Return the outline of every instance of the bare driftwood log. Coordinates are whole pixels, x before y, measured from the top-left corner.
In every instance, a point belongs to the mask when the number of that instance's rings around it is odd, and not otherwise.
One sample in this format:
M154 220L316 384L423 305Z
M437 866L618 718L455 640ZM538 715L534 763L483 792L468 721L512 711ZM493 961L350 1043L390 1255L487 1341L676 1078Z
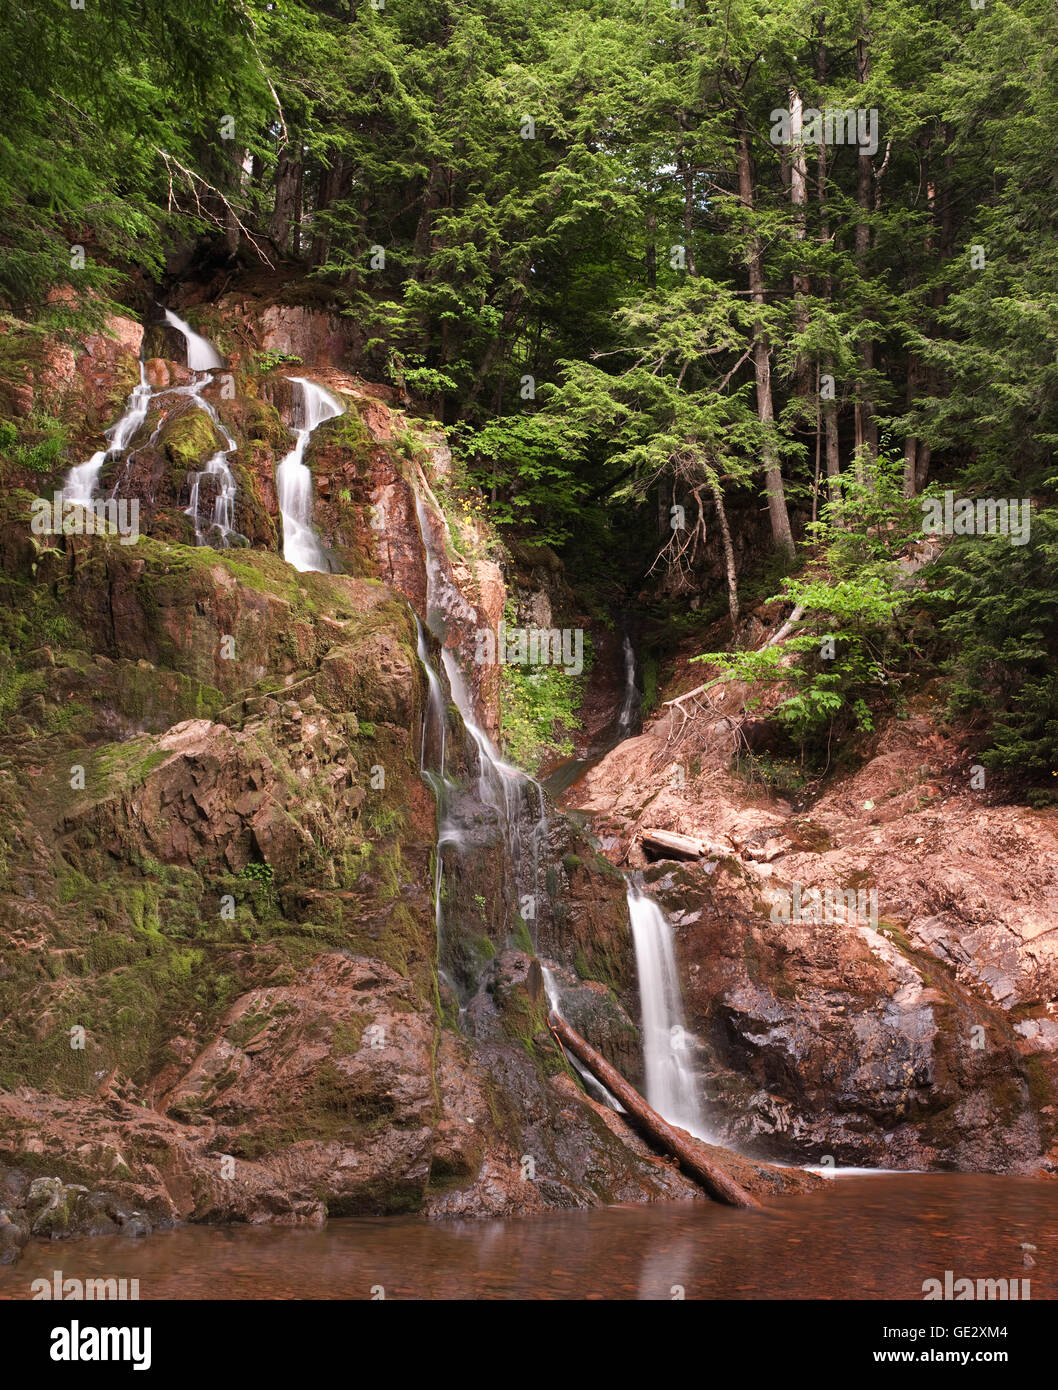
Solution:
M804 610L803 606L799 605L794 608L786 622L763 644L765 649L784 641L803 616Z
M710 1161L693 1141L665 1121L615 1069L561 1017L553 1013L549 1016L549 1025L558 1041L572 1053L623 1106L645 1137L677 1160L686 1173L701 1185L713 1199L736 1207L757 1208L760 1204L729 1175Z
M803 606L799 605L794 608L789 617L777 631L768 639L764 642L762 650L777 644L789 636L793 629L803 616L804 612ZM682 702L698 696L706 692L709 687L716 683L715 679L706 682L675 698L662 702L663 707L675 706L683 710Z
M692 860L700 859L708 853L708 846L700 840L687 836L659 829L645 829L640 832L640 837L645 850L665 857Z

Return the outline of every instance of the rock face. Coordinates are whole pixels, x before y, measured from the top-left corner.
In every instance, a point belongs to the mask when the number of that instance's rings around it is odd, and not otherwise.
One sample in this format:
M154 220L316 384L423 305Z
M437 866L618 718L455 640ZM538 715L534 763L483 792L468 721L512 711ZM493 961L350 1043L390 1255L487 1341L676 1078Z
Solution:
M584 1094L547 1030L539 966L484 913L470 932L482 956L473 1032L456 1029L455 1002L439 977L432 893L437 808L418 767L425 693L412 616L402 596L364 574L297 574L268 549L201 550L152 536L125 547L115 538L56 535L37 545L27 525L29 493L8 493L0 542L0 666L7 703L0 758L0 1259L14 1259L28 1238L94 1232L139 1235L176 1220L313 1223L335 1214L497 1215L698 1194L695 1186L650 1152L619 1118ZM617 994L629 992L620 881L569 831L555 830L560 857L542 930L577 1017L594 1023L599 1043L633 1070L636 1031ZM503 882L500 848L483 840L464 893ZM452 728L450 773L473 781ZM572 971L577 966L600 977L583 985ZM777 1181L763 1169L748 1179L767 1186Z
M437 804L420 768L427 692L410 604L427 619L426 526L447 639L468 677L478 722L493 734L499 725L499 669L474 662L477 634L513 608L524 626L577 626L576 600L549 550L522 546L504 560L454 475L443 435L390 390L356 376L357 329L317 308L242 285L211 302L175 304L222 352L226 365L197 386L234 442L235 531L226 550L193 546L190 483L224 440L214 420L191 399L181 337L159 323L118 320L78 349L51 347L5 374L4 416L51 410L71 429L71 453L54 476L10 472L0 531L0 1259L15 1258L28 1238L90 1231L136 1235L173 1220L314 1223L331 1214L497 1215L698 1193L583 1089L548 1031L542 962L572 1024L635 1084L642 1080L635 970L620 863L643 872L673 921L698 1072L713 1121L734 1145L763 1157L922 1167L1021 1168L1055 1164L1058 956L1048 915L1056 873L1055 814L1014 812L977 796L923 712L885 731L860 770L837 779L807 815L728 773L743 691L691 716L672 713L614 749L569 794L600 838L555 814L540 815L531 917L496 828L475 798L477 757L458 720L446 715L447 775L458 785L465 843L442 847L443 941L435 919ZM28 505L98 447L139 377L138 354L157 396L125 456L104 466L103 489L140 506L140 540L31 533ZM284 563L275 474L299 422L295 376L307 373L341 399L345 412L317 428L304 455L313 477L315 522L336 573L300 575ZM600 634L595 656L604 677L578 753L606 746L623 680L620 636ZM703 841L702 861L652 863L635 834L645 825ZM746 1187L784 1191L803 1177L726 1157ZM829 917L802 910L830 888L843 896ZM25 345L7 331L0 356L20 365ZM214 497L217 477L200 480L200 507Z
M839 1164L1001 1170L1055 1167L1056 1110L1054 932L1047 919L1058 870L1058 816L990 803L970 786L969 765L920 712L883 730L861 768L835 780L808 813L733 778L729 770L746 691L729 690L687 719L676 708L605 758L568 794L568 803L590 813L610 857L638 865L673 921L690 1025L699 1040L698 1067L719 1131L740 1150L788 1159L829 1156ZM636 833L646 824L704 841L708 857L699 863L649 862Z

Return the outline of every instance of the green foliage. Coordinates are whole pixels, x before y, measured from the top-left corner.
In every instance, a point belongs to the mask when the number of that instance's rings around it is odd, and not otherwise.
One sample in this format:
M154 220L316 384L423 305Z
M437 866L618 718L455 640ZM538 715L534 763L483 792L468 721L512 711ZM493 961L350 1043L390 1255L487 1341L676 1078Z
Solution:
M577 712L582 701L591 664L590 652L586 649L583 672L575 676L560 666L523 667L506 665L502 668L502 743L505 754L518 766L534 771L547 751L566 757L573 752L572 734L581 726Z
M1023 782L1038 781L1058 776L1058 508L1052 506L1033 512L1028 544L1014 545L1003 535L955 538L935 568L938 589L933 598L942 631L952 645L950 707L952 714L985 716L989 732L979 760L986 766L1004 770Z
M782 697L770 714L802 746L841 723L868 733L873 727L872 705L888 688L907 656L897 627L898 616L909 601L909 592L895 585L895 556L906 542L912 509L897 490L892 462L883 455L862 481L843 474L840 501L827 502L806 546L815 554L810 567L801 575L783 579L781 592L770 599L791 604L802 613L792 633L781 642L752 650L707 653L695 658L718 670L716 680L735 680L778 689ZM750 699L748 707L760 706L762 695Z
M246 864L241 871L241 877L266 885L272 885L274 878L274 870L272 865L262 862L251 861Z
M79 328L99 323L122 276L116 267L130 260L160 272L165 234L181 222L185 230L201 229L212 217L201 197L205 182L223 182L219 121L226 112L252 129L264 117L270 98L253 42L250 14L238 0L182 0L181 5L154 5L137 0L72 7L64 0L2 0L0 21L10 59L0 66L0 102L8 114L0 131L0 195L5 227L0 243L0 299L33 311L41 321ZM65 282L75 291L48 299L48 290ZM235 168L227 178L238 188Z
M476 431L465 431L458 444L470 460L469 477L483 489L494 493L496 498L490 510L493 521L501 525L533 524L533 543L560 546L575 531L586 485L577 479L574 465L578 455L578 432L565 420L542 414L497 418Z
M773 793L785 797L797 796L805 790L807 783L806 771L803 765L791 759L778 757L764 753L747 753L736 758L734 772L751 785L760 784Z
M346 315L357 332L358 370L393 381L407 410L423 397L452 440L458 481L444 501L472 516L482 504L510 536L562 547L565 564L600 576L591 606L603 609L665 575L669 595L696 591L711 615L731 559L748 607L756 580L805 611L781 652L718 654L718 669L781 687L778 718L797 739L872 723L874 707L908 666L907 597L894 586L894 555L912 528L902 478L904 443L956 489L1035 496L1042 515L1053 503L1058 420L1058 201L1052 151L1058 116L1058 15L1051 0L969 7L953 0L839 4L822 17L798 0L734 0L720 10L623 0L438 0L434 5L331 5L308 0L98 0L77 11L65 0L0 0L0 23L14 60L0 68L0 307L23 308L38 329L97 325L131 277L159 275L173 246L194 248L196 267L235 275L250 260L294 265L314 277L278 291ZM996 765L1044 770L1051 738L1050 631L1019 610L1002 631L1002 586L1033 558L1028 587L1043 596L1049 561L1033 544L1026 555L967 560L943 615L956 649L954 707L994 720ZM796 89L810 108L861 106L879 111L880 142L868 168L845 143L803 148L807 201L794 201L794 155L771 140L772 109ZM575 696L556 675L507 677L509 744L528 760L551 739L567 742ZM0 426L4 457L44 476L64 461L61 425ZM790 578L781 520L802 528L828 488L822 462L828 423L843 472L811 538L816 567ZM22 345L0 343L0 385L6 416L27 374ZM174 432L164 442L175 468L211 446ZM768 508L779 561L763 565L756 512ZM476 560L483 528L452 526L453 546ZM254 370L271 371L298 359L274 349L258 356ZM995 605L971 631L969 614L991 594ZM422 457L412 431L401 441L410 460ZM835 638L834 661L817 655L824 636ZM673 507L686 523L665 531Z
M291 365L299 365L303 364L303 359L299 356L272 349L258 355L254 362L254 370L260 373L265 373L273 371L281 367Z
M34 414L22 427L22 441L16 444L14 427L5 422L0 427L0 447L15 466L46 475L52 474L63 462L68 440L68 430L62 422L43 414Z

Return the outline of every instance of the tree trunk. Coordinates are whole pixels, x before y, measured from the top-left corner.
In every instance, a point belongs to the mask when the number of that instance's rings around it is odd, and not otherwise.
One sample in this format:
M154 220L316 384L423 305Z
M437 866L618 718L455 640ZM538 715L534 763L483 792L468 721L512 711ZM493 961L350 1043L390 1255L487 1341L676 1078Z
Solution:
M796 554L786 503L778 453L772 435L774 416L770 370L771 365L770 352L762 326L755 326L753 358L756 386L758 417L767 432L762 451L764 460L767 497L773 543L791 558ZM739 133L738 162L740 198L747 211L752 213L754 207L752 173L748 133L744 125ZM751 302L762 306L765 299L760 238L755 231L751 231L748 252L749 285Z
M645 1136L657 1146L677 1159L684 1171L702 1186L714 1200L742 1208L758 1208L761 1204L720 1167L711 1161L702 1147L683 1131L670 1126L609 1063L561 1017L552 1012L548 1023L559 1042L572 1053L621 1104Z
M709 846L703 841L687 836L661 829L650 828L639 831L644 850L660 858L696 861L702 859L709 851Z
M301 162L288 145L280 153L277 167L274 209L269 226L269 236L280 256L289 255L292 227L300 216L300 198L302 171Z
M840 451L838 421L838 403L835 395L821 400L825 438L825 468L828 484L829 499L833 503L839 500ZM828 152L824 141L818 144L817 197L821 209L819 239L821 245L826 245L831 240L827 202L827 184ZM816 79L820 94L818 100L822 107L827 74L827 55L825 39L825 17L819 20L819 38L816 51ZM823 373L832 380L836 394L833 357L825 356L822 363ZM832 278L829 274L824 277L823 293L828 305L832 299Z
M829 495L832 502L838 501L840 497L840 450L836 399L831 399L823 402L823 410L826 442L825 457ZM833 363L829 361L830 375L833 375Z
M863 477L865 459L872 463L878 455L878 427L868 378L874 368L874 342L869 336L860 340L860 358L863 377L857 383L855 418L858 474ZM860 212L855 231L855 256L861 280L866 274L871 238L868 216L874 202L872 189L874 174L872 156L861 149L857 161L857 202ZM862 32L857 42L856 60L857 80L861 86L867 83L870 73L870 55L867 35ZM866 23L866 12L861 18L861 26Z
M327 210L344 193L347 182L347 168L345 160L339 156L331 168L320 171L315 213ZM317 220L314 230L311 248L311 261L314 266L321 266L326 262L329 250L330 237Z
M917 450L916 467L916 480L915 487L916 495L924 489L929 475L929 467L931 459L931 445L920 442Z
M737 628L740 610L737 588L737 580L734 551L720 484L715 477L710 477L709 485L717 508L718 521L721 533L724 551L730 615L733 630Z
M686 267L689 275L693 278L696 274L693 245L694 178L693 169L685 165L682 154L679 158L679 167L684 189L683 230Z
M905 438L903 493L908 498L915 496L918 490L918 456L919 442L918 437L910 434ZM910 353L908 361L907 386L907 404L910 412L920 382L920 369L918 360L914 353Z
M422 200L422 208L416 229L414 240L415 259L422 267L430 252L433 215L441 204L441 188L443 181L443 172L440 160L431 161Z
M803 243L806 235L807 201L808 193L806 152L803 140L803 103L799 90L791 89L789 94L791 119L791 167L790 196L793 215L793 237L799 243ZM794 299L793 316L795 331L804 333L808 324L808 313L806 300L811 288L810 278L795 269L792 278ZM795 370L798 393L804 403L805 419L809 416L812 391L811 364L803 355L799 354Z
M927 181L927 199L933 219L939 220L939 248L942 261L948 261L952 254L954 238L951 180L953 159L949 150L944 157L944 175L938 192L931 181ZM914 496L923 490L928 479L931 456L931 446L916 439L912 450L910 438L905 445L905 466L904 491L906 496ZM908 397L909 407L914 394L924 387L928 393L936 386L935 372L927 369L912 355L909 361L908 376ZM932 305L935 310L942 308L947 297L943 284L938 284L932 295ZM945 126L942 131L947 139L951 139L951 130ZM927 237L926 246L927 254L931 247L932 237Z
M817 368L816 391L815 455L814 464L812 506L812 522L816 523L818 512L821 463L822 417L821 405L819 393L820 389L819 373Z
M484 352L469 394L470 401L476 400L484 385L497 353L503 345L506 349L508 336L515 326L522 311L522 304L526 297L526 291L524 283L515 290L508 308L504 314L497 331L490 340ZM531 263L527 261L523 275L527 277L531 268Z

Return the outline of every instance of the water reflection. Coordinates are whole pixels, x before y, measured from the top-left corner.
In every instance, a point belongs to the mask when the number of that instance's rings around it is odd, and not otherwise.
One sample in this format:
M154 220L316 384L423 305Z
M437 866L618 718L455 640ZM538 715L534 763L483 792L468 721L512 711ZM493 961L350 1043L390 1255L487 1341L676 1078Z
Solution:
M133 1243L118 1237L31 1245L17 1266L0 1271L0 1298L29 1298L31 1281L61 1268L65 1277L139 1277L141 1299L368 1299L379 1285L388 1299L672 1299L677 1285L688 1299L921 1299L923 1281L952 1269L956 1278L1030 1278L1032 1301L1058 1297L1054 1268L1058 1244L1058 1186L1038 1179L939 1174L849 1178L807 1196L771 1201L761 1213L736 1211L705 1202L616 1207L503 1221L431 1223L410 1219L341 1219L320 1230L186 1227ZM1023 1267L1021 1242L1037 1247L1035 1268Z

